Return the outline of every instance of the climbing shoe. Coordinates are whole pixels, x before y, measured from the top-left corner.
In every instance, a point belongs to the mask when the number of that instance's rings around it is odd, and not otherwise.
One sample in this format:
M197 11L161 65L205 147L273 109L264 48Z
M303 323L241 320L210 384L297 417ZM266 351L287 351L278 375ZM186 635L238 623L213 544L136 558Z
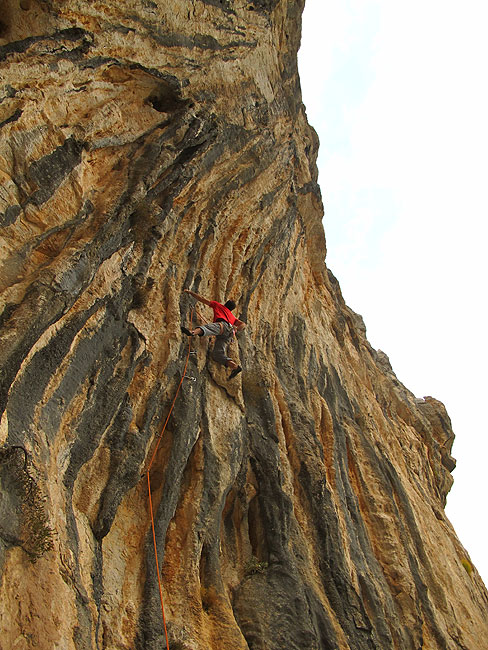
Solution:
M234 378L236 376L242 371L242 367L240 366L239 366L233 370L232 371L229 377L229 380Z
M188 336L193 336L192 332L185 327L181 326L181 331Z

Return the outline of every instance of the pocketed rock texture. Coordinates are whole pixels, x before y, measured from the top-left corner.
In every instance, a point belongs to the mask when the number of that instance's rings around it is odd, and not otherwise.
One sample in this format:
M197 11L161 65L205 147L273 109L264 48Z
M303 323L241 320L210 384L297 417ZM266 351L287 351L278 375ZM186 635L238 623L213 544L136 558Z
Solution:
M487 650L487 592L443 512L454 462L449 453L454 436L444 406L433 398L417 399L397 380L385 354L370 347L362 320L344 304L337 281L326 268L321 199L315 163L318 140L306 121L296 65L303 0L9 0L0 15L0 222L1 228L0 405L0 648L149 650L166 647L153 548L145 473L184 368L188 344L179 327L189 323L194 300L181 292L188 287L213 300L235 299L246 328L232 348L244 371L233 380L209 358L209 340L196 339L183 384L150 472L169 646L173 650L389 650ZM193 322L212 317L210 308L200 305Z

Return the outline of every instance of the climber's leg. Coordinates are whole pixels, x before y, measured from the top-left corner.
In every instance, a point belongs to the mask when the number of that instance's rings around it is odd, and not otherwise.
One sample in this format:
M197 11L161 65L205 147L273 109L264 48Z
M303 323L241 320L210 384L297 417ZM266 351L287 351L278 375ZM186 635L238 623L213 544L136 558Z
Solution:
M200 326L191 331L185 327L181 325L181 331L188 336L213 336L217 335L220 331L218 324L212 323L211 324ZM213 326L217 325L217 327Z

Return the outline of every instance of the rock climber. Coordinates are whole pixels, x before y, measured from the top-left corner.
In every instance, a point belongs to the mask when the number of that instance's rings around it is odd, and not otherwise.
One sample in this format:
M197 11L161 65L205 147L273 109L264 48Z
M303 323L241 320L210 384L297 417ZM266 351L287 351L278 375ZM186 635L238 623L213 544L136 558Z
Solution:
M194 292L185 288L184 292L190 294L198 301L211 307L214 313L214 321L197 327L191 331L182 326L181 331L188 336L214 336L216 337L212 354L212 358L220 364L232 369L229 379L233 378L242 371L241 366L227 356L227 348L235 335L235 332L243 330L246 326L244 322L238 319L232 314L232 310L236 308L236 303L232 300L227 300L224 305L216 301L210 301Z

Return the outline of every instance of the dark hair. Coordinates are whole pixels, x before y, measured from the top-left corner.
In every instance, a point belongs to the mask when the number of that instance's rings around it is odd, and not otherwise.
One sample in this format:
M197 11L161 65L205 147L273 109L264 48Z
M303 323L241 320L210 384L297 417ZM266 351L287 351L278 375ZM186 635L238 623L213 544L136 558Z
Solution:
M236 308L236 303L232 300L227 300L224 305L225 307L231 311Z

